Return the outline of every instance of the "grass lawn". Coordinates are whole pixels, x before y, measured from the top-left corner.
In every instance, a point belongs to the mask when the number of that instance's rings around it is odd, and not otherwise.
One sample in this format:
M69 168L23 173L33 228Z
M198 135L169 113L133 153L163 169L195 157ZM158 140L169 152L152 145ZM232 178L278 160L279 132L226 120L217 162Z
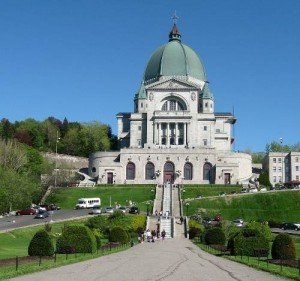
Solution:
M300 191L288 191L284 192L262 193L240 196L227 196L215 198L205 198L198 200L193 200L189 202L189 215L202 211L213 217L215 214L220 213L224 219L231 220L240 217L244 218L246 221L263 219L264 220L272 220L280 222L283 221L293 221L298 222L300 219ZM184 197L188 199L189 188L187 188ZM199 189L199 194L201 194L201 189ZM183 211L187 211L185 207ZM194 190L190 193L193 194Z
M37 231L44 228L43 224L38 226L13 230L5 233L0 233L0 259L10 258L18 256L27 256L28 252L27 252L29 244L32 238ZM81 220L77 220L62 222L55 223L51 224L52 226L52 233L61 232L61 229L65 224L84 223L85 219Z
M100 197L102 206L110 206L110 199L113 207L116 202L124 206L128 205L129 200L136 203L136 204L141 210L146 211L146 202L150 200L154 200L155 196L155 190L154 185L150 186L149 185L143 186L134 186L124 185L122 186L98 186L94 188L63 188L55 190L53 192L47 199L47 203L54 203L58 204L61 208L66 209L73 209L75 206L79 198Z
M191 199L195 198L199 195L202 195L203 197L212 196L217 196L222 192L226 192L224 193L229 194L234 191L238 193L242 190L242 186L231 186L219 185L215 185L211 184L213 185L184 185L184 188L185 192L183 192L183 198L186 199Z

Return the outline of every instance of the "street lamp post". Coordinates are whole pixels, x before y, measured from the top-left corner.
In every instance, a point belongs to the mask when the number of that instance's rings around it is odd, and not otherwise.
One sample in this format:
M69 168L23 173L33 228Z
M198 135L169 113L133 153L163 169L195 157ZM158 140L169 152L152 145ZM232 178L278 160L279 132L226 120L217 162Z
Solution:
M60 139L60 137L58 137L58 131L57 129L56 139L55 154L55 166L54 181L54 185L55 189L57 185L57 151L58 143Z
M186 206L186 216L188 216L188 212L189 204L187 201Z
M150 202L148 201L146 202L147 210L147 216L149 216L149 206Z

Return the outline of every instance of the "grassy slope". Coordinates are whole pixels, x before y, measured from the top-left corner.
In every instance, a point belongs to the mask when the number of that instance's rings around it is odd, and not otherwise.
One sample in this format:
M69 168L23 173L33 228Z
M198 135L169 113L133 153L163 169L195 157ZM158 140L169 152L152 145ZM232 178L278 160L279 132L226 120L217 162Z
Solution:
M45 227L42 225L38 226L13 230L5 233L0 233L0 259L8 258L12 257L21 256L26 256L27 254L28 246L32 238L37 231L42 229ZM52 225L52 233L60 233L62 228L64 224L69 224L78 223L85 220L74 220L74 221L54 223Z
M201 211L205 211L212 216L217 213L221 213L222 217L226 219L231 220L237 217L242 217L246 220L257 220L259 219L281 221L300 221L300 191L285 191L287 192L265 193L242 196L229 196L214 198L206 198L199 200L190 201L189 214L195 213Z
M242 188L241 186L235 186L215 185L184 185L184 190L185 190L184 194L184 198L194 198L198 195L201 195L205 197L210 196L217 196L222 192L226 192L224 193L229 194L234 191L236 192L240 192Z
M123 205L127 205L129 200L136 203L142 210L146 210L146 201L150 200L154 200L155 192L151 191L155 189L148 186L108 186L92 188L70 188L58 189L46 199L49 203L53 202L65 209L73 209L79 198L92 197L101 197L101 206L108 206L111 198L112 205L116 203Z

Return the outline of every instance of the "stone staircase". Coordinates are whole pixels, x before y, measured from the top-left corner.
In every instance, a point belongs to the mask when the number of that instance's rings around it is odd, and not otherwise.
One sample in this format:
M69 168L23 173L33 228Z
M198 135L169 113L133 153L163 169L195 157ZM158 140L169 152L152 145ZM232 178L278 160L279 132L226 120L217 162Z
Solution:
M156 194L154 202L153 210L153 214L147 218L147 229L153 230L157 230L159 225L160 234L164 229L166 233L166 238L185 238L184 224L180 223L181 212L180 203L180 191L178 186L172 185L171 183L167 183L162 187L158 185L156 187ZM155 216L155 210L158 214L161 212L163 216Z

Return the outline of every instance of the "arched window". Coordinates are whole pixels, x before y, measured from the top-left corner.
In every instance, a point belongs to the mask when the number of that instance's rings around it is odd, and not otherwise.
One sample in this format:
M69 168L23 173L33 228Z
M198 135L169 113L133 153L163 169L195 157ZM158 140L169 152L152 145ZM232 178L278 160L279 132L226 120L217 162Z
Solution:
M184 168L184 179L188 180L192 180L193 174L193 167L191 163L185 163Z
M134 180L135 178L135 164L131 162L129 162L126 167L126 180Z
M181 111L186 110L186 107L183 101L176 99L170 99L165 101L162 107L162 111Z
M145 171L145 178L146 180L150 180L154 179L155 175L154 172L155 168L153 163L149 162L146 164Z
M205 163L203 167L203 180L207 180L211 181L211 173L212 165L209 163Z

